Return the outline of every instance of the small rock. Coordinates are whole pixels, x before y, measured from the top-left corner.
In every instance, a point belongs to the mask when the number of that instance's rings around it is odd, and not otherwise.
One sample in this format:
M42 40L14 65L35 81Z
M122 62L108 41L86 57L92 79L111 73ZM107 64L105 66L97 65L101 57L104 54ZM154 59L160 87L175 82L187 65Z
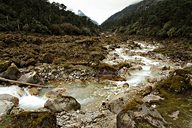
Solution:
M128 83L124 83L123 86L123 87L127 87L128 89L129 85Z
M163 71L166 70L170 70L170 66L166 67L168 66L164 66L162 69Z
M161 97L157 95L150 94L146 96L141 100L145 103L149 103L154 102L161 100L164 100L164 98L161 98Z
M64 88L56 88L46 93L45 96L49 98L53 98L51 99L56 98L62 96L64 96L66 92L66 89Z
M39 93L39 92L38 88L34 87L33 87L29 89L29 93L32 95L38 95Z
M174 112L170 115L168 116L174 119L172 120L177 120L179 115L180 111L176 111Z

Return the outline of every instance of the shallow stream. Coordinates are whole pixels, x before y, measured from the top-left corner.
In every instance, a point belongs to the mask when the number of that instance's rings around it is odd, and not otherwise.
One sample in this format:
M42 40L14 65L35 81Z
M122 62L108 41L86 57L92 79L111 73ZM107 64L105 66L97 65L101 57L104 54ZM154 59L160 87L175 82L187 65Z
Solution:
M120 48L116 48L115 50L109 52L107 59L103 60L103 63L106 63L112 65L125 62L133 62L136 66L140 66L142 68L138 69L135 69L130 71L130 75L126 76L126 81L121 81L113 82L115 81L110 81L106 84L101 83L91 82L85 84L79 83L66 83L59 86L62 87L66 88L66 94L72 96L78 100L81 104L83 109L92 110L99 107L102 103L102 101L110 100L114 98L118 95L127 92L127 91L135 86L140 86L147 83L149 78L150 79L159 78L165 76L165 74L162 74L160 70L163 66L169 66L173 64L168 62L164 60L164 63L162 60L152 59L148 57L147 52L151 51L156 48L155 47L151 45L147 45L144 43L135 42L137 43L142 47L139 49L131 49L131 50L125 45L120 45ZM43 107L47 99L44 95L40 96L33 96L29 94L28 89L23 89L16 86L12 86L10 87L0 87L0 94L9 94L15 96L19 98L19 107L20 107L26 110L35 110ZM123 86L126 83L128 83L129 87ZM143 53L145 53L144 57Z

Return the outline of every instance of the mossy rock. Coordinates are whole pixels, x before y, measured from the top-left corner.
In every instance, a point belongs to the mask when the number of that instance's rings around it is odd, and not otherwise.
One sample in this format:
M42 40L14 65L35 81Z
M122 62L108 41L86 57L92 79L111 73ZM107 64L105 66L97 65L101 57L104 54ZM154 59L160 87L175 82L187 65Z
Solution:
M190 82L190 78L187 76L191 75L191 71L190 70L182 69L178 69L176 70L170 74L170 75L167 79L163 80L158 83L158 87L159 89L163 88L167 90L178 94L179 92L179 94L182 93L189 91L191 91L192 90L192 86Z
M20 78L21 74L21 73L17 67L13 62L11 65L11 66L8 67L7 70L2 73L2 77L7 79L16 80L19 78Z
M56 116L54 114L47 112L23 112L17 115L10 115L3 117L1 122L0 123L0 128L58 128L56 122Z
M6 69L10 66L10 62L8 61L0 61L0 73L6 70L8 70Z

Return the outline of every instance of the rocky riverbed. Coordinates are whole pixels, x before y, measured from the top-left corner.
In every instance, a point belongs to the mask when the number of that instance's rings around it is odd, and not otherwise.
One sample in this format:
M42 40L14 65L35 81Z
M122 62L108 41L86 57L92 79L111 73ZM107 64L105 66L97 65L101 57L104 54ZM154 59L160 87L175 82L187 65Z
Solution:
M82 54L82 50L78 51L75 47L74 53L76 49L80 56L77 63L68 61L62 64L55 64L40 63L42 58L39 58L38 63L30 66L24 67L14 61L10 61L9 56L7 61L3 61L0 65L1 77L27 83L37 84L43 86L38 88L34 87L12 86L7 86L11 84L4 82L0 88L0 104L3 108L0 112L2 116L0 119L0 127L6 127L7 123L14 123L16 116L32 118L36 115L41 119L39 123L38 121L30 127L43 127L45 122L49 120L53 121L53 124L47 124L51 127L71 128L78 127L88 127L86 128L96 127L100 128L107 127L130 128L139 127L157 127L161 128L168 127L177 127L182 125L171 125L171 123L178 119L183 108L172 110L170 107L168 114L164 111L167 106L165 105L168 101L172 101L178 95L167 95L170 93L161 90L161 88L175 91L176 93L185 92L186 89L190 89L190 86L179 88L173 84L171 88L167 87L173 83L166 81L162 81L170 78L170 74L177 69L191 67L189 63L181 66L180 62L174 62L168 57L163 56L165 55L154 53L153 51L162 46L156 42L151 42L127 40L119 40L115 43L110 41L113 36L109 34L109 36L91 39L86 37L83 41L80 37L75 37L76 43L80 44L92 51L89 47L93 46L98 53L96 58L91 59L88 55ZM183 74L175 75L180 79L178 80L191 85L191 76L187 69L187 71ZM65 36L61 44L62 49L68 45L73 48ZM60 59L66 58L59 55L59 52L51 51ZM52 37L54 38L47 39L47 42L54 40L61 41L59 36L58 38ZM47 120L46 116L42 117L42 112L45 112L48 117L52 117ZM84 62L80 62L80 57L84 57ZM105 56L103 57L98 57L102 52ZM183 122L185 118L183 115L180 121ZM190 123L191 122L183 123L187 127ZM51 88L42 89L45 85ZM181 104L183 104L185 100L181 99ZM190 108L190 101L186 103ZM95 42L99 41L99 47ZM27 41L30 37L25 37ZM29 44L20 44L24 46ZM175 76L174 78L171 82L175 81ZM175 105L180 105L176 103L172 103ZM45 46L41 42L40 45ZM36 47L33 45L32 49ZM50 44L44 44L47 46ZM20 54L20 50L17 54ZM161 84L166 82L166 84Z

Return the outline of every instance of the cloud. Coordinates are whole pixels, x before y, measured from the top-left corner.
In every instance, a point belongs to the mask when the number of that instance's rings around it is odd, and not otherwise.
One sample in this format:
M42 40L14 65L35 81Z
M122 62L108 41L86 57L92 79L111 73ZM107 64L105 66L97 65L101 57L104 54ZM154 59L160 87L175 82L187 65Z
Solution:
M96 21L100 24L106 20L109 17L115 13L121 10L129 5L139 1L142 1L140 0L50 0L50 2L56 2L65 4L68 8L74 10L72 11L77 12L77 10L80 10L92 19Z

